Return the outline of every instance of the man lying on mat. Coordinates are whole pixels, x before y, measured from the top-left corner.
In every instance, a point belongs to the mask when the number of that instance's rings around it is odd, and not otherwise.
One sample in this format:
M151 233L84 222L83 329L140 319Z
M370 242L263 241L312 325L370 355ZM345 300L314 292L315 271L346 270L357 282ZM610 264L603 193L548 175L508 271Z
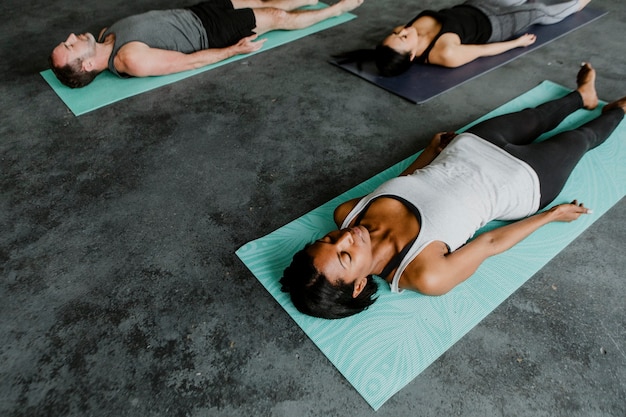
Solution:
M427 10L420 13L406 25L397 27L373 50L361 50L345 53L337 57L341 63L369 60L374 60L381 76L396 76L408 70L413 63L430 64L453 68L461 66L481 57L497 55L515 48L528 46L536 42L536 36L528 33L516 38L512 37L534 24L553 24L584 8L591 0L571 0L547 6L539 1L515 0L470 0L460 5L438 11Z
M581 108L592 109L599 105L595 87L595 69L584 63L577 76L578 89L560 98L522 111L498 116L475 125L464 133L443 132L435 135L429 145L401 175L384 183L367 196L345 202L335 209L334 218L339 230L332 231L295 254L291 264L281 277L282 290L289 293L296 308L305 314L325 318L342 318L361 312L374 302L377 286L371 275L379 276L388 282L393 293L408 289L428 295L442 295L471 276L483 261L512 247L542 226L551 222L570 222L591 211L575 200L569 204L561 204L539 213L559 194L573 169L586 152L602 144L622 120L626 111L626 97L607 105L598 117L578 128L560 133L538 144L533 142L538 136L553 129L569 114ZM476 231L493 219L517 221L481 234L470 241Z
M260 35L272 30L290 30L301 29L352 10L359 6L364 0L342 0L326 8L309 10L295 10L303 6L317 4L317 0L210 0L185 9L153 11L125 18L102 30L97 41L91 33L78 35L70 34L68 38L54 49L49 59L52 70L62 83L73 88L86 86L101 72L107 69L121 77L135 76L139 77L171 74L202 67L236 55L258 51L266 40L253 41Z

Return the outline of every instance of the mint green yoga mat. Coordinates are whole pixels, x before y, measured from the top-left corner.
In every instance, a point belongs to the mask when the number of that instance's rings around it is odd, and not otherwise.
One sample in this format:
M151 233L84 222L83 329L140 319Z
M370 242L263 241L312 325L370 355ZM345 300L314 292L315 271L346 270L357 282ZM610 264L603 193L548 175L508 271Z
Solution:
M40 72L43 78L73 113L78 116L124 99L195 75L235 61L248 58L253 55L285 44L309 35L341 24L356 18L354 14L346 13L337 17L331 18L304 29L288 31L272 31L263 35L258 39L268 39L260 50L249 54L235 56L217 63L194 70L164 76L122 79L107 71L102 72L92 83L85 87L77 89L72 89L60 83L50 69ZM328 7L323 3L318 3L318 5L302 8L307 9Z
M293 254L306 244L336 228L332 219L333 210L339 203L368 193L385 180L398 175L415 157L409 158L384 171L307 214L266 236L246 244L236 252L239 257L278 302L371 406L376 410L412 380L486 316L605 212L626 194L626 122L622 122L610 138L601 146L589 152L577 166L555 204L578 199L594 210L593 214L583 216L575 222L549 224L507 252L487 260L473 276L444 296L430 297L407 291L401 294L391 294L387 284L381 281L378 301L365 312L349 318L338 320L317 319L303 315L294 308L287 294L281 292L279 282L283 270L290 262ZM540 85L491 112L481 119L534 106L565 94L571 90L545 80ZM581 110L568 117L556 131L574 127L600 114L598 109L592 112ZM492 222L479 232L497 226L499 222ZM440 126L440 131L452 127Z

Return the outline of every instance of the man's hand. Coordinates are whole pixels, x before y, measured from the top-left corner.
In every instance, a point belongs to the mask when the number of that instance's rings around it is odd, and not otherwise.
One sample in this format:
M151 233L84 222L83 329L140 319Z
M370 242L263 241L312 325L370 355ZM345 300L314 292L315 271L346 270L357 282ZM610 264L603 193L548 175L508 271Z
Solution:
M253 34L253 35L241 39L236 44L231 46L234 55L244 54L254 52L262 48L263 44L265 43L267 39L262 39L255 42L259 34Z

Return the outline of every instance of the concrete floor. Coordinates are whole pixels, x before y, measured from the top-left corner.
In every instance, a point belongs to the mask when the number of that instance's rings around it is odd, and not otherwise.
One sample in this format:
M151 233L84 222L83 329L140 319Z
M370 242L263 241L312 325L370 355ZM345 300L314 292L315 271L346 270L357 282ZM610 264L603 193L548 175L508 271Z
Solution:
M375 413L233 254L240 245L274 230L425 146L433 132L458 128L547 79L572 87L579 62L589 59L598 70L599 97L608 101L626 94L626 46L623 35L626 13L623 0L593 0L592 5L611 12L600 20L418 107L326 63L332 53L373 45L388 30L422 8L449 6L453 1L366 0L353 21L256 56L123 101L79 117L73 116L37 73L47 67L47 54L70 32L96 31L122 16L154 8L180 7L164 0L110 1L5 1L0 8L1 73L0 238L0 416L453 416L626 416L626 352L625 285L626 200L619 203L437 361Z

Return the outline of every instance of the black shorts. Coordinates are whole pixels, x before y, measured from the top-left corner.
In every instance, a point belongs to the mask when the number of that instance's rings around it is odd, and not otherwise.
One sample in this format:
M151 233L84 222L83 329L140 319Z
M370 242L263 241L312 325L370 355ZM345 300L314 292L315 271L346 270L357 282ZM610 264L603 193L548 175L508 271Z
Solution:
M199 17L207 33L209 48L223 48L235 44L241 39L254 34L253 30L256 26L256 20L253 10L249 8L235 9L230 0L209 0L187 8Z

